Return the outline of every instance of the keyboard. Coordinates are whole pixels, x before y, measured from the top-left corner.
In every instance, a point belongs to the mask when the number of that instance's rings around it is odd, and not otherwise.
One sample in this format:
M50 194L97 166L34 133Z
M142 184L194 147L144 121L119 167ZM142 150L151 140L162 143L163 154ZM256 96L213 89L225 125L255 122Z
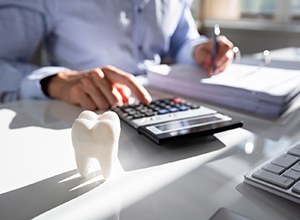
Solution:
M138 131L138 133L142 134L149 138L157 144L165 143L171 140L185 138L200 137L198 136L208 135L242 126L242 122L234 119L213 109L191 102L190 102L178 97L168 98L154 100L148 105L139 103L115 107L111 109L116 112L122 120Z
M294 145L290 149L280 154L280 155L265 162L249 172L244 176L244 182L264 190L285 198L300 204L300 141Z

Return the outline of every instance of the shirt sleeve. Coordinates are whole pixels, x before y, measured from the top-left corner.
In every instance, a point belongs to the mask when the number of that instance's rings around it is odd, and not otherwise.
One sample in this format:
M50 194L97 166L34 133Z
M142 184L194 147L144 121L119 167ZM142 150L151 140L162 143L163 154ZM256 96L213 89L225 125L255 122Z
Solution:
M35 98L36 99L42 99L49 98L43 92L41 86L40 81L44 78L57 73L60 72L70 70L64 67L56 67L50 66L48 67L43 67L38 69L34 71L23 79L21 82L20 89L20 98L23 99Z
M192 16L190 9L187 5L185 5L183 11L182 15L180 19L177 27L172 37L171 38L171 43L170 48L171 55L174 59L176 63L191 65L197 65L194 59L193 55L193 51L195 46L207 42L207 37L199 34L193 17Z
M47 76L52 75L58 72L67 69L62 67L47 67L41 68L36 65L30 64L33 56L47 32L49 25L45 19L44 13L41 8L35 5L30 6L29 4L18 4L7 1L3 1L0 5L0 77L0 102L6 102L21 99L38 98L47 98L41 89L40 80Z

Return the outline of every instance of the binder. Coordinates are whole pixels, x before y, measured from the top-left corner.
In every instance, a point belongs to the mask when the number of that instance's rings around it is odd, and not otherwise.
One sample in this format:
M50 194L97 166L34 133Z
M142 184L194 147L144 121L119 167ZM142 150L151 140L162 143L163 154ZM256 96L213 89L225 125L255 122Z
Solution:
M278 118L297 100L300 92L300 71L266 67L262 66L254 66L238 64L232 64L222 73L209 77L207 72L199 67L182 65L167 65L166 64L149 67L147 71L148 85L158 89L196 99L210 102L256 114L273 118Z

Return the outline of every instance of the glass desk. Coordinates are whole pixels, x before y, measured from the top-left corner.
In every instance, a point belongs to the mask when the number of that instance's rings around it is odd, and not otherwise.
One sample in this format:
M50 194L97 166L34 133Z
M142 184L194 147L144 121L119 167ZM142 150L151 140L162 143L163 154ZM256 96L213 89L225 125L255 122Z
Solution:
M44 101L26 100L0 105L0 129L1 133L0 152L0 171L1 175L0 194L0 219L120 219L124 220L143 219L209 219L220 207L226 207L251 218L259 220L299 219L299 205L243 183L245 173L260 163L281 152L300 139L300 112L296 110L286 118L275 121L271 121L205 104L244 121L244 127L224 132L208 137L179 143L160 146L155 144L125 124L121 124L122 128L118 155L120 163L120 174L105 182L96 170L88 179L82 179L77 172L71 140L71 126L82 109L54 100ZM151 91L154 96L168 97L168 95Z

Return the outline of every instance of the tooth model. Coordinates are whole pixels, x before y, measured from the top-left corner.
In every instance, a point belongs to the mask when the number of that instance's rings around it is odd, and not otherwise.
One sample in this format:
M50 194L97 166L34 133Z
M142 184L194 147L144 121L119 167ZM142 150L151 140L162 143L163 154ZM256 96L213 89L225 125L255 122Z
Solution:
M118 149L120 133L120 120L116 113L109 111L106 112L101 115L99 115L91 111L83 111L78 117L75 121L72 127L72 140L77 166L79 172L83 177L87 177L90 161L91 158L95 158L99 162L102 172L104 179L108 179L112 175L113 171L117 158Z

